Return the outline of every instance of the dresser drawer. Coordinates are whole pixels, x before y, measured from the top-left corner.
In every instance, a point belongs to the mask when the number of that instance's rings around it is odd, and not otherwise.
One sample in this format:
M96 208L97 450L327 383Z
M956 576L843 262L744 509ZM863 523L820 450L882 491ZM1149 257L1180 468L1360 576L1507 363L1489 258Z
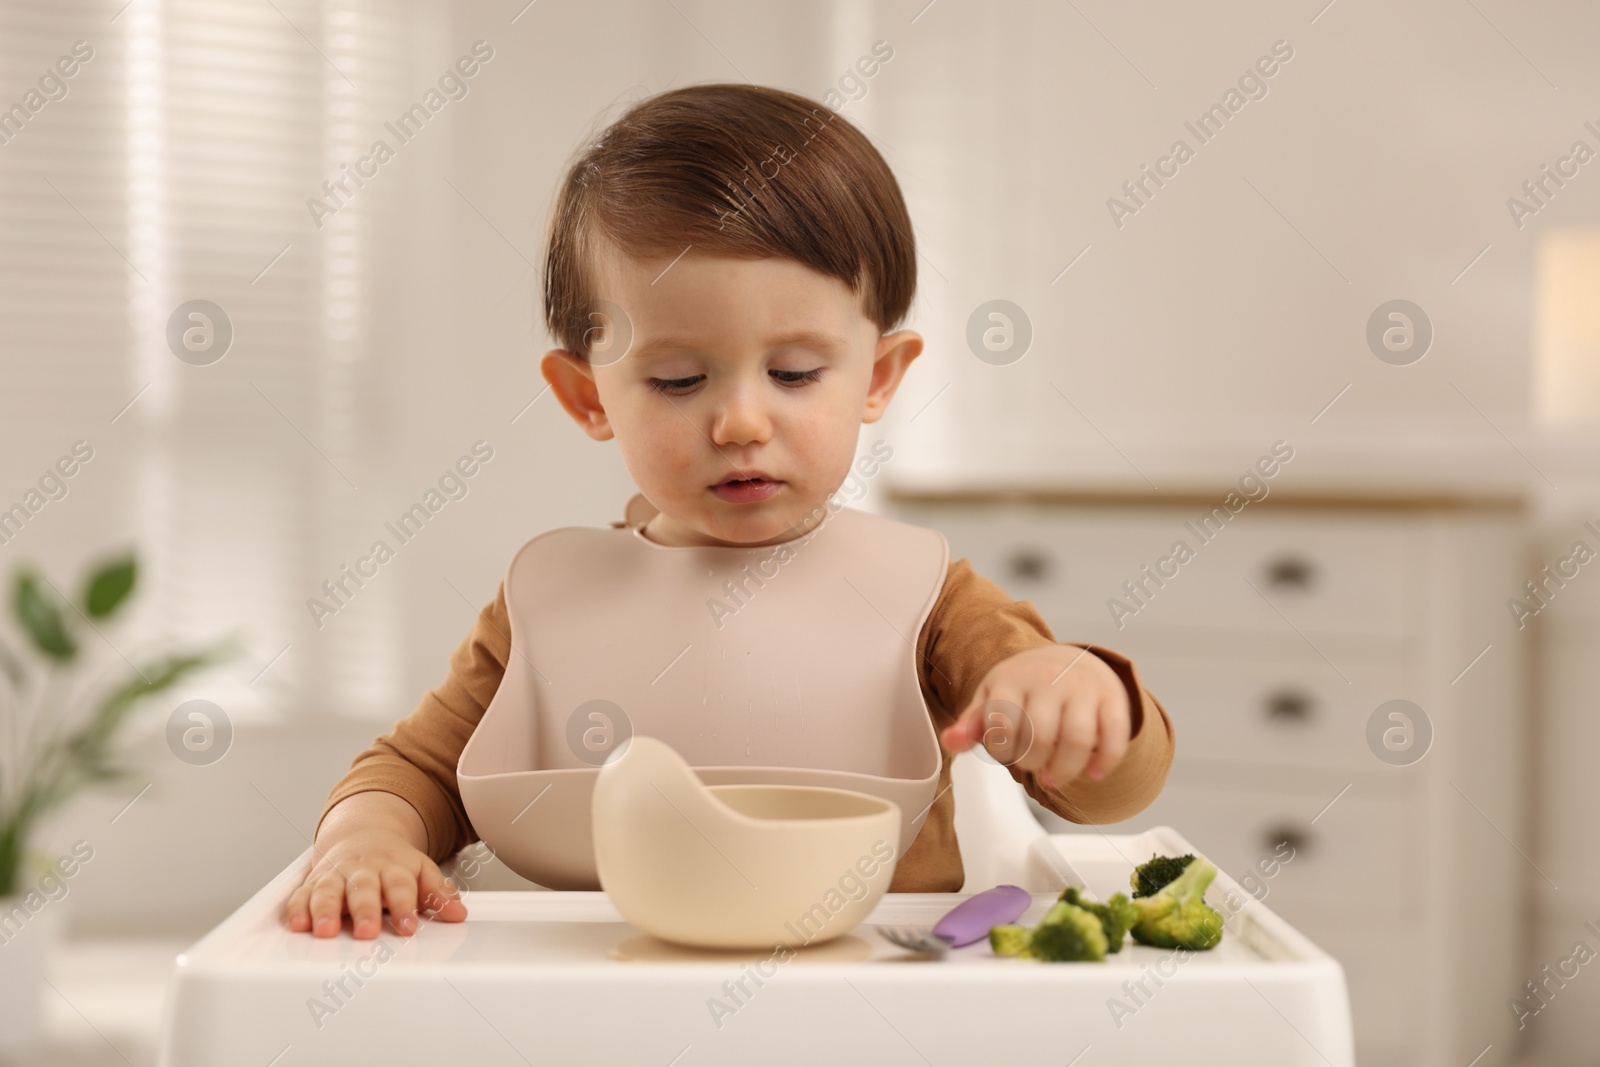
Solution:
M1040 822L1052 833L1135 833L1156 825L1173 826L1263 902L1314 939L1317 926L1340 920L1398 925L1416 917L1422 855L1413 810L1401 800L1363 796L1359 783L1328 807L1350 778L1318 774L1319 791L1297 794L1257 792L1169 784L1151 807L1125 823L1093 828L1070 823L1028 800ZM1288 852L1277 847L1286 840L1293 848L1292 858L1273 867ZM1135 864L1150 857L1126 857Z
M1018 599L1031 599L1045 616L1066 624L1114 627L1163 626L1280 630L1400 637L1412 632L1418 592L1409 562L1411 539L1402 519L1302 510L1271 512L1247 507L1226 523L1201 527L1205 508L1101 508L1086 510L1009 505L968 508L919 506L896 511L904 519L944 531L954 558L969 557L975 569Z
M1375 707L1387 700L1409 695L1406 667L1395 664L1339 664L1342 676L1319 657L1296 661L1197 659L1143 655L1136 662L1144 686L1160 700L1174 720L1180 759L1231 760L1346 768L1359 771L1383 770L1384 765L1367 746L1366 725Z

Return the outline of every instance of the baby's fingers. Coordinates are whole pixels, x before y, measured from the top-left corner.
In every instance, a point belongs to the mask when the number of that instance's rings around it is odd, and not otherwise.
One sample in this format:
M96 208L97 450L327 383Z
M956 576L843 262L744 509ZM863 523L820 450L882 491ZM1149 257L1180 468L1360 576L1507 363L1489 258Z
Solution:
M983 711L984 701L981 693L974 698L953 723L940 732L940 741L950 752L959 753L981 742L984 732Z
M423 898L423 916L449 922L459 922L466 918L467 910L461 901L455 884L444 877L431 859L424 862L418 879Z
M318 877L310 896L310 914L313 934L319 937L333 937L340 931L345 895L345 879L337 873L327 873Z
M1095 747L1099 728L1096 707L1092 702L1082 698L1070 699L1059 713L1057 731L1052 750L1043 770L1043 784L1059 789L1071 782L1083 771Z
M376 937L381 928L381 904L379 879L376 871L369 867L359 867L349 873L346 892L348 909L352 922L352 935L359 939L370 939Z
M1126 753L1129 743L1130 723L1127 708L1112 701L1104 701L1100 708L1100 734L1098 747L1086 770L1091 779L1099 780L1110 774L1121 761Z
M325 885L330 876L337 877L341 872L319 863L311 866L300 885L291 894L284 906L282 914L290 930L294 932L311 932L318 916L331 913L336 931L343 912L343 885L331 886ZM316 893L320 887L324 890L321 896Z
M406 868L395 865L385 868L382 877L383 888L392 924L397 933L407 935L413 933L417 926L416 906L417 900L417 876Z
M311 917L309 907L311 888L310 883L304 883L292 893L284 909L284 915L290 930L294 932L308 932L311 928Z

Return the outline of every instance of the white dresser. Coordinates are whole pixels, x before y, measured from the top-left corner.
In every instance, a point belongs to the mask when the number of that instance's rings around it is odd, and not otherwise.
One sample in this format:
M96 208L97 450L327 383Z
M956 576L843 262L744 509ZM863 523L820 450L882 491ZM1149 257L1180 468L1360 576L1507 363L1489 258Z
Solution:
M1165 793L1145 812L1105 833L1169 823L1344 964L1350 986L1360 1064L1462 1067L1493 1043L1498 1057L1517 1043L1507 999L1522 992L1529 888L1537 878L1524 805L1529 719L1524 666L1526 643L1505 603L1527 581L1522 510L1515 500L1293 499L1280 491L1243 509L1204 542L1197 521L1222 502L1224 492L1189 496L959 495L891 490L885 512L945 532L953 560L968 556L977 572L1036 606L1061 641L1101 644L1130 656L1176 725L1177 753ZM1371 743L1368 723L1377 707L1397 698L1420 706L1432 730L1431 744L1418 760L1424 722L1384 715ZM1050 832L1099 832L1068 823L1029 800ZM1283 1025L1263 1003L1261 1018L1240 1025ZM1193 552L1185 563L1171 557L1180 538Z

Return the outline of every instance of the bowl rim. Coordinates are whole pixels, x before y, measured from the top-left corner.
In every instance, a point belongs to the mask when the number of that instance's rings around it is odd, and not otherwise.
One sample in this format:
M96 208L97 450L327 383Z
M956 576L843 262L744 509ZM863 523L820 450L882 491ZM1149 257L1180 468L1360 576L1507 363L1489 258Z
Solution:
M776 771L791 773L854 777L876 782L911 784L938 780L938 773L922 778L820 767L764 764L700 764L689 762L687 766L698 774L705 771L726 772ZM458 778L475 782L495 782L533 776L586 777L597 777L603 765L579 767L533 768L477 774L457 773ZM839 787L797 785L793 788L835 788ZM849 792L863 792L858 790L843 790ZM758 783L781 785L785 783Z
M827 786L790 785L779 783L731 783L709 784L702 783L703 787L726 813L737 821L753 827L806 827L847 825L881 819L897 811L903 816L898 803L873 794ZM814 818L764 818L748 815L734 808L720 797L716 792L724 789L755 790L780 790L788 792L839 794L869 801L877 805L878 809L853 815L829 816Z

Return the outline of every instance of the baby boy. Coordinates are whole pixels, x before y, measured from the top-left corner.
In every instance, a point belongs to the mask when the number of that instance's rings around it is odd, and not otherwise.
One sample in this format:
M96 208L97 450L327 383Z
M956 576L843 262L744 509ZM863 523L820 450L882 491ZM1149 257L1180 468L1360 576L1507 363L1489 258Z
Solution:
M543 356L542 371L560 405L593 440L614 440L646 506L623 522L657 545L761 547L795 541L826 521L828 503L851 473L860 426L880 419L924 342L916 332L899 328L915 295L916 257L910 220L892 171L864 135L842 117L795 93L722 83L665 91L632 107L579 154L558 192L549 225L544 292L546 323L560 346ZM943 753L937 792L919 832L894 869L890 892L956 892L964 883L950 790L950 758L975 745L985 745L1039 803L1071 822L1119 822L1146 808L1163 786L1175 746L1170 720L1126 658L1101 647L1060 644L1030 603L1013 601L961 558L950 565L915 643L917 677ZM285 908L289 929L334 937L348 914L355 938L376 938L386 909L397 933L413 933L419 917L460 922L467 909L437 865L478 838L465 812L456 776L458 759L504 677L512 651L504 584L450 660L450 673L414 712L358 756L330 796L316 831L314 861Z

